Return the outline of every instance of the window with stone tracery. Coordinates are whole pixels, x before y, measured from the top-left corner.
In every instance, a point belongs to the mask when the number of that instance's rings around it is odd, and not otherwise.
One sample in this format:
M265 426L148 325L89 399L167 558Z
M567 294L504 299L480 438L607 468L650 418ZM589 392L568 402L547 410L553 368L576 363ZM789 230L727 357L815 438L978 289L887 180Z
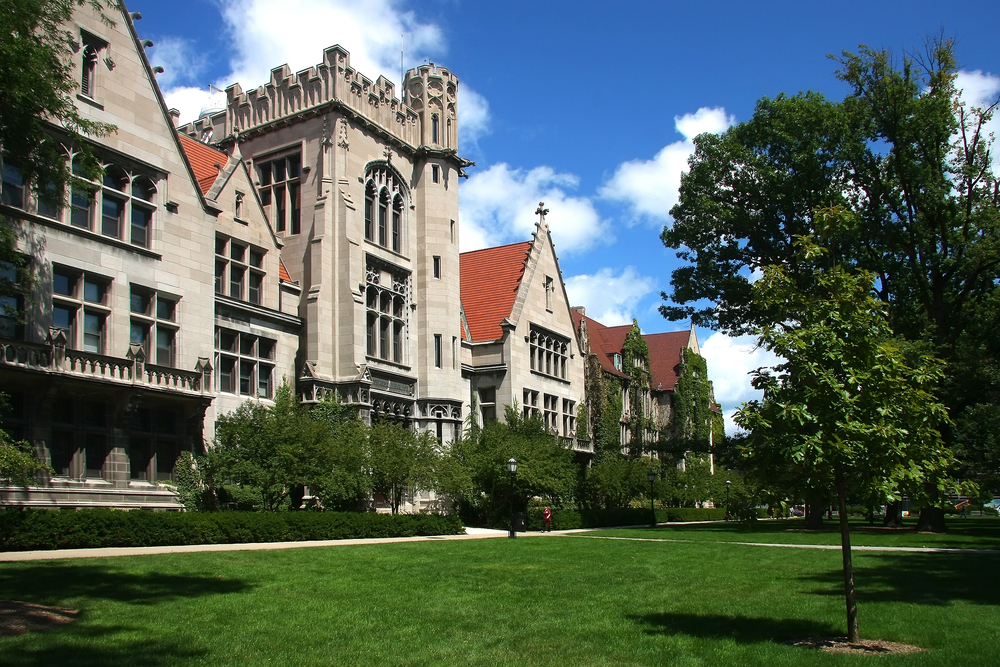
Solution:
M407 364L408 317L410 301L410 277L407 271L380 262L369 256L366 267L366 314L367 318L366 355L371 358L379 359L399 364Z
M405 211L406 189L392 169L386 166L371 168L366 175L365 184L365 236L366 240L400 253L405 242Z
M567 358L569 350L569 339L541 329L532 325L529 336L529 346L530 366L532 371L545 375L561 379L567 379Z

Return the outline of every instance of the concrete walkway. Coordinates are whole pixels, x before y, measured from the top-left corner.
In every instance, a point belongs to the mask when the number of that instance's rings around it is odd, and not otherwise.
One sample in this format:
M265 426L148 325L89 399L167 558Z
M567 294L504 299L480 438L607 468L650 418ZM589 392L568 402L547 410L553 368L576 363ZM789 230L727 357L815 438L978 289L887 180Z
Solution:
M260 543L188 545L141 547L101 548L0 552L0 562L34 561L183 553L275 550L338 546L365 545L418 542L507 538L507 530L500 530L466 527L466 534L455 535L304 541ZM517 534L519 538L566 536L594 539L652 542L702 543L709 544L730 544L748 546L828 550L840 550L840 545L821 545L692 540L665 538L616 537L588 534L612 527L575 529L542 533L536 531ZM1000 554L1000 550L965 549L957 548L894 547L853 546L853 551L937 553L974 554ZM676 525L665 523L658 525Z

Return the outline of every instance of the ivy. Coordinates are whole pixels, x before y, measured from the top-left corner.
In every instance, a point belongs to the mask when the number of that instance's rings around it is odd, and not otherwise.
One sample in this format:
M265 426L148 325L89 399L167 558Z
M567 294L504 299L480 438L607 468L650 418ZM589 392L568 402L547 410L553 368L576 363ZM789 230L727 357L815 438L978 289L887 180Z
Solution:
M653 419L645 414L644 398L650 390L652 381L648 347L635 318L623 345L623 372L630 376L629 389L629 401L630 405L628 426L632 443L645 443L645 431L656 428ZM632 446L629 451L633 458L642 455L642 447Z
M680 367L673 397L673 408L668 428L669 438L675 442L674 450L706 452L710 450L711 439L722 425L720 416L712 412L712 390L705 359L690 349L686 348L682 350Z

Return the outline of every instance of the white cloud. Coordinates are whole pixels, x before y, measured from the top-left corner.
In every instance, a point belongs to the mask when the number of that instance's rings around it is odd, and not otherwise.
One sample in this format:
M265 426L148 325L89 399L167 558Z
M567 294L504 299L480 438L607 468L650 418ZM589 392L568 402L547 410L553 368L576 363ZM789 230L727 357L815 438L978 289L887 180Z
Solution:
M458 117L460 137L460 145L464 152L468 152L470 148L477 149L479 138L490 133L490 118L489 104L486 98L464 84L460 84L458 94Z
M528 171L510 168L506 163L498 163L483 171L477 171L462 187L460 210L462 227L461 248L462 252L529 239L537 220L535 213L539 202L543 201L550 212L546 217L558 251L570 253L584 250L600 239L605 243L613 240L590 198L570 196L566 191L578 187L579 180L575 175L555 172L550 166L536 167Z
M962 100L968 105L984 109L995 103L1000 95L1000 76L984 73L980 70L970 71L958 71L956 82L956 88L962 91ZM1000 137L1000 116L995 112L993 118L987 122L984 128L987 133L992 133L994 137ZM994 143L994 170L1000 170L1000 150Z
M564 282L571 305L576 306L581 305L586 307L587 315L607 326L616 326L632 323L635 309L641 299L656 290L656 278L641 276L633 267L628 266L617 277L611 268L603 268L592 275L584 274L570 277Z
M176 109L181 112L180 122L187 122L197 118L201 110L210 97L209 90L191 87L177 87L163 91L167 107Z
M403 0L233 0L219 5L230 53L229 72L217 80L200 82L195 79L200 73L187 54L198 50L171 48L179 41L169 37L159 39L157 57L169 76L160 79L166 97L171 100L183 97L186 109L175 102L170 103L182 111L182 122L192 121L209 95L208 83L224 88L237 81L247 90L269 82L271 68L287 63L293 73L321 62L323 48L338 43L351 53L351 66L374 81L380 74L397 83L398 94L401 34L408 68L445 52L447 48L442 31L436 24L420 22L413 12L403 10ZM471 103L479 111L480 133L488 117L485 102L481 97ZM200 89L201 103L196 103L195 91Z
M757 346L755 337L747 335L734 338L717 331L700 345L702 355L707 361L709 376L713 382L716 401L722 407L728 434L734 434L737 428L733 420L734 411L744 402L761 397L761 393L751 386L749 373L757 368L776 364L779 359L775 355Z
M194 80L204 72L206 64L205 59L201 58L196 46L189 40L177 37L165 37L157 39L153 47L147 49L151 66L164 66L164 72L157 75L157 81L162 89L169 89L177 82Z
M659 224L669 219L669 211L677 202L681 173L687 169L688 159L694 150L693 137L706 132L721 133L735 123L735 118L726 114L725 109L702 107L696 112L675 118L675 127L685 140L671 143L659 151L653 159L629 161L621 164L610 179L599 190L600 197L624 203L629 206L635 218L645 218Z

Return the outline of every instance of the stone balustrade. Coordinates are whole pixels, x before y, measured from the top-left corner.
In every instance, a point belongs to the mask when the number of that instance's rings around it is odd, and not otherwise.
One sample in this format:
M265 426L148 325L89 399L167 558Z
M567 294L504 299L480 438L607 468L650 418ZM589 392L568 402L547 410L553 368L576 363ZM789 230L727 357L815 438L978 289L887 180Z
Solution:
M141 346L131 345L128 355L123 358L65 348L65 338L61 330L53 330L45 344L30 343L21 341L0 340L0 366L22 368L27 370L93 379L119 384L140 385L146 387L190 394L202 394L211 393L211 368L207 358L200 358L196 369L192 371L145 363L145 355Z

